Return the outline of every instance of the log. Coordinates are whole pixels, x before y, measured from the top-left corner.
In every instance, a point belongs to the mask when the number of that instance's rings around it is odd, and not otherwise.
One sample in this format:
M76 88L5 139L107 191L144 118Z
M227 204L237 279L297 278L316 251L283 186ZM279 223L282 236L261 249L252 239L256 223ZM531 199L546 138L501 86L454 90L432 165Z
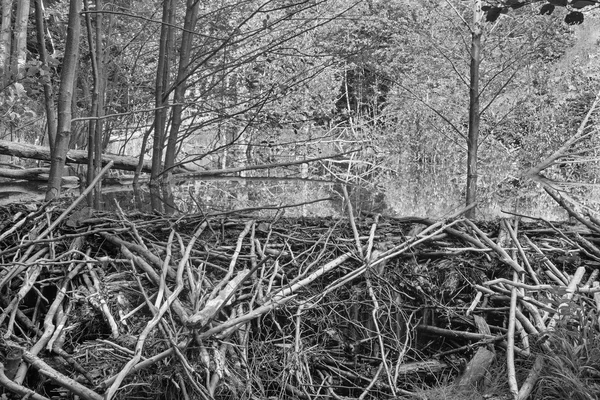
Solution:
M7 155L25 158L47 161L51 161L50 149L47 147L34 145L30 144L13 142L4 140L0 140L0 155ZM113 155L115 154L102 154L102 166L106 165L111 159L114 163L113 168L130 171L135 171L138 164L138 158L136 157ZM88 160L87 150L74 150L72 149L67 152L66 163L77 164L87 164ZM151 172L151 162L145 159L142 166L142 172Z
M0 177L20 180L35 181L41 181L45 182L48 180L50 168L30 168L22 169L0 168ZM73 176L63 176L63 184L73 183L78 184L78 178Z

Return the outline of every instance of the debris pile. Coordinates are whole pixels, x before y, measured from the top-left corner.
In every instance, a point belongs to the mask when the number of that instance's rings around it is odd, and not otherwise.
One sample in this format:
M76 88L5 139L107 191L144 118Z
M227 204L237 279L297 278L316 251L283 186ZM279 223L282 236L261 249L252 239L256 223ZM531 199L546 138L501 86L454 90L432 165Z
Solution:
M525 398L540 386L544 355L554 351L553 331L577 332L579 341L599 334L600 286L598 280L600 224L591 217L578 224L555 226L547 221L521 222L515 219L476 223L458 216L444 221L376 216L358 219L288 219L280 216L258 219L240 213L172 216L94 212L87 208L65 213L46 205L12 206L0 209L0 383L6 393L38 399L63 397L87 399L164 398L202 399L435 398L428 389L443 381L457 393L488 393L500 389L516 398ZM502 377L485 375L491 369L503 370ZM491 385L493 379L503 379L502 387Z

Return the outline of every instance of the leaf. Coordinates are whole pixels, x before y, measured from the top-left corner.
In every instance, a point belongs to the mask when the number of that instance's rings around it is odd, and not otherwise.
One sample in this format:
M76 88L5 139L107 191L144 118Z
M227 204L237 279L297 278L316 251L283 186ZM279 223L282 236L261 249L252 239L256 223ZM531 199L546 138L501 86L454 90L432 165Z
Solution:
M522 7L527 4L525 2L521 2L517 1L512 4L508 5L513 9L517 9Z
M583 23L584 19L584 14L578 11L573 11L566 15L564 21L569 25L575 25Z
M500 15L502 11L502 9L498 7L492 7L486 14L486 21L489 22L493 22L497 20Z
M543 5L540 10L540 14L543 15L551 15L555 9L555 6L551 4L548 3L548 4Z
M568 3L568 0L548 0L549 3L553 5L562 7L566 7Z
M571 7L577 9L581 9L585 7L597 4L595 1L587 0L575 0L571 3Z
M16 91L17 96L20 97L21 97L26 94L26 92L23 85L20 83L17 82L13 84Z

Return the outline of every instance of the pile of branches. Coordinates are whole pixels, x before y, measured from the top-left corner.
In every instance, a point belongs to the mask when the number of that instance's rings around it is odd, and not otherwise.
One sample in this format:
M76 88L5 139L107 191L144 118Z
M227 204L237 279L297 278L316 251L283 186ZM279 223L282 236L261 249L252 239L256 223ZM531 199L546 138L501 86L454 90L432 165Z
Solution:
M442 221L413 218L373 217L336 219L287 219L280 213L261 219L239 213L173 216L95 212L85 208L74 212L46 204L0 208L0 382L5 395L44 399L62 397L94 400L120 398L261 399L436 398L430 388L444 382L443 389L469 399L469 393L506 394L525 399L534 391L548 390L543 380L553 361L564 376L565 370L556 355L559 344L571 346L575 358L591 348L599 332L600 286L598 280L600 221L578 216L585 222L557 227L544 220L526 224L515 219L477 224L458 215ZM575 377L593 389L600 369L588 364Z

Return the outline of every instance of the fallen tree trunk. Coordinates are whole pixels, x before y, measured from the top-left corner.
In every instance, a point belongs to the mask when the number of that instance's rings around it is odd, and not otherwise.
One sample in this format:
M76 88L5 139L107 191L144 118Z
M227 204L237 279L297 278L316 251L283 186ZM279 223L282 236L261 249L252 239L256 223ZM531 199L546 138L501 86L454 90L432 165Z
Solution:
M0 140L0 154L40 160L47 161L51 161L50 149L47 147L23 143L18 143L4 140ZM102 154L102 166L106 165L111 159L114 163L113 168L130 171L135 171L138 164L138 157L122 156L111 154ZM87 164L88 155L86 150L69 150L66 159L66 163L79 164ZM144 160L142 167L143 172L151 172L151 161Z
M0 168L0 177L20 180L35 181L40 181L47 182L49 175L49 168L34 168L22 169ZM63 184L70 183L78 183L78 178L74 176L63 176L62 181Z

